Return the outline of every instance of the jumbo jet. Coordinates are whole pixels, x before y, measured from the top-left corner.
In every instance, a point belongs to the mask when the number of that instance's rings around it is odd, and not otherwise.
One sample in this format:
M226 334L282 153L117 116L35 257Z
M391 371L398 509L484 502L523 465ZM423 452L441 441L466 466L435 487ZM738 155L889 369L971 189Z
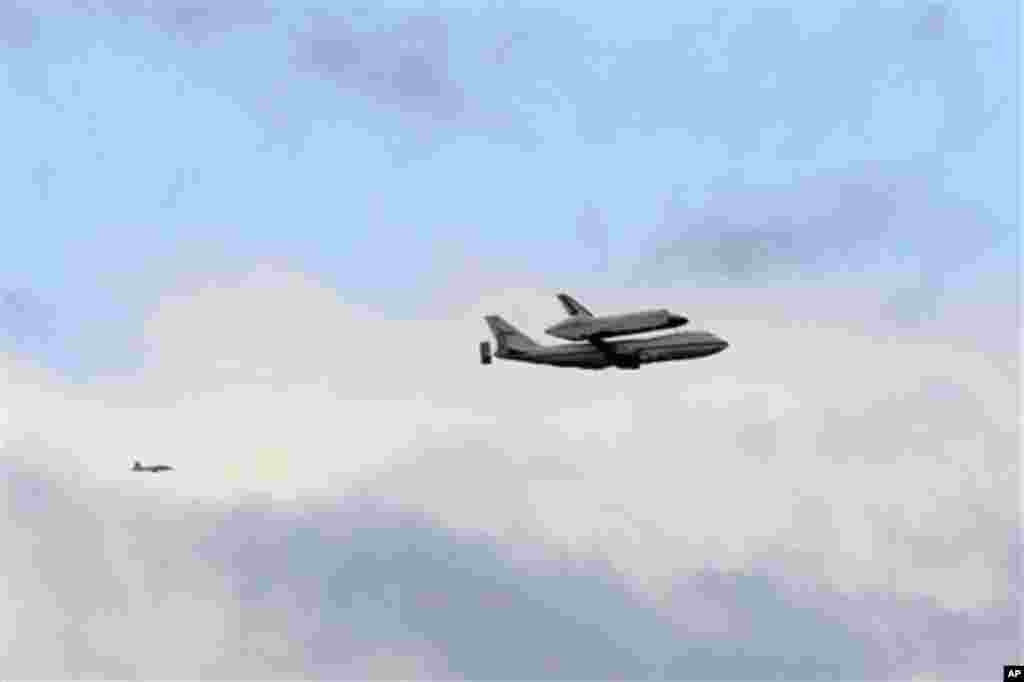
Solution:
M587 342L550 345L539 344L498 315L488 315L485 319L494 336L497 346L493 356L489 341L480 342L480 356L482 364L491 364L493 357L537 364L594 369L613 367L624 369L637 369L644 364L704 357L718 353L730 346L725 340L707 331L686 331L651 337L608 341L611 337L682 326L689 321L664 309L597 317L567 294L559 294L558 298L570 317L545 331L554 336Z
M173 467L161 464L157 465L143 465L138 461L134 461L133 465L131 470L137 472L144 472L157 473L167 471L172 471Z

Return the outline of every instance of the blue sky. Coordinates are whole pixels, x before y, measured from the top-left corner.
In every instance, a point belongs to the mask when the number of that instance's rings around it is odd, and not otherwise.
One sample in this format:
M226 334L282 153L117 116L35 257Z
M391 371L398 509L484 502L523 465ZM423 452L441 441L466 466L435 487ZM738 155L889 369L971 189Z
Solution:
M30 607L0 626L21 648L25 677L101 671L114 676L342 676L403 676L530 677L560 655L564 675L598 676L580 652L611 640L603 670L625 674L722 675L722 657L798 679L850 674L901 679L913 671L966 680L1020 633L1008 610L1019 503L1015 482L1019 227L1019 10L1012 2L650 3L329 4L178 0L34 3L0 0L0 129L3 243L0 258L0 355L9 386L0 406L0 436L6 485L40 479L44 496L98 508L81 537L117 537L134 514L185 518L163 551L132 530L132 542L111 541L84 584L113 591L106 573L158 572L170 556L183 563L182 577L126 590L117 613L100 611L58 550L38 557L75 605L64 612L78 633L51 668L33 668L55 608L29 562L7 575ZM485 312L505 311L533 332L551 319L558 290L572 291L597 310L668 304L733 341L729 353L674 374L563 379L538 395L536 373L477 374L461 365ZM254 620L280 660L202 659L114 662L110 644L137 625L210 623L201 633L245 647L232 618ZM482 643L473 628L482 587L423 557L437 553L512 591L501 635ZM512 463L526 451L583 471L583 483L548 500L522 490ZM141 490L109 473L141 451L180 460L185 474ZM45 518L22 499L5 520L22 538L51 536L76 515L61 505ZM264 523L296 535L276 566L236 549ZM822 639L820 658L806 661L796 649L772 659L772 622ZM432 587L454 600L447 622L400 596ZM308 635L317 627L347 641L360 664L341 663ZM486 660L478 651L528 632L521 656ZM353 513L350 486L364 486L391 511ZM754 511L729 509L709 490L742 485ZM318 490L337 502L300 513L278 503ZM355 565L351 556L394 555L396 543L420 544L418 557ZM607 506L619 505L649 530L613 534L626 522ZM355 527L348 542L329 540L335 519ZM352 611L377 624L362 633L345 630ZM726 625L708 635L695 603ZM504 551L538 555L531 569L505 558ZM289 599L327 605L313 618ZM246 581L282 586L253 597ZM737 466L763 485L733 482ZM245 495L270 495L267 511ZM193 587L211 606L186 599Z
M607 224L611 282L639 258L669 196L700 206L722 189L785 187L814 176L868 173L867 163L912 176L933 194L972 205L985 225L978 245L990 246L1015 229L1017 181L1009 140L1016 136L1014 24L1008 2L958 6L895 3L671 9L629 14L595 7L441 6L425 14L400 6L348 11L333 10L335 25L309 7L269 8L245 1L226 3L188 23L174 23L175 10L193 5L171 2L147 13L129 2L89 14L56 4L35 16L34 31L10 40L3 90L6 211L12 229L4 265L12 286L29 287L68 310L89 307L80 297L102 298L93 284L98 273L127 266L191 238L225 242L232 251L285 255L345 288L394 290L415 285L423 248L440 239L457 240L476 250L505 252L544 270L580 275L594 264L575 240L575 221L586 202L594 202ZM394 80L395 56L404 40L435 82L421 91ZM342 71L329 55L340 44L355 45L365 66ZM326 46L319 62L307 55L314 38ZM931 226L903 226L917 241Z

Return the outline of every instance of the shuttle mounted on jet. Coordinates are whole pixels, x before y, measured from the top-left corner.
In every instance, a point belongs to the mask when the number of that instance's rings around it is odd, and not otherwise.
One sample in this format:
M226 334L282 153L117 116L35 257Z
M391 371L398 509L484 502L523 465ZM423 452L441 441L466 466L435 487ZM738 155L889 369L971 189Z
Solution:
M493 355L488 340L480 343L481 364L491 364L493 357L537 364L594 369L613 367L635 369L650 363L697 358L716 354L730 346L726 341L707 331L685 331L652 337L608 341L606 337L677 327L687 323L687 319L664 310L657 310L596 318L584 307L565 293L557 296L569 314L570 318L546 330L553 335L568 339L586 339L585 343L541 345L528 337L500 316L488 315L485 319L494 336L497 347Z

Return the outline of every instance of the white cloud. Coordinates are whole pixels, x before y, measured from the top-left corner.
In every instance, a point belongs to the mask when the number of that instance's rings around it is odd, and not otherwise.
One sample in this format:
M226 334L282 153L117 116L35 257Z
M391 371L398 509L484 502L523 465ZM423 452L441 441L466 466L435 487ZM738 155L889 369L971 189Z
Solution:
M1004 596L1009 578L1001 558L1009 527L1016 523L1013 441L1017 427L1014 386L989 356L912 331L881 334L869 297L845 291L748 290L680 292L657 290L578 294L598 312L667 305L731 340L732 348L713 358L625 372L580 372L510 364L478 365L475 343L486 334L480 315L498 311L533 335L561 314L549 292L534 289L484 290L474 303L460 293L426 320L394 320L341 299L337 293L298 273L267 269L165 298L145 326L147 355L139 373L77 385L7 360L6 439L36 436L48 446L54 470L68 466L66 456L101 482L121 490L145 487L174 499L229 499L259 491L284 499L338 495L367 486L433 513L455 527L546 537L586 551L603 550L643 583L708 567L743 570L767 556L801 570L812 570L840 589L925 593L954 608L977 607ZM126 471L132 459L174 464L174 475L141 478Z

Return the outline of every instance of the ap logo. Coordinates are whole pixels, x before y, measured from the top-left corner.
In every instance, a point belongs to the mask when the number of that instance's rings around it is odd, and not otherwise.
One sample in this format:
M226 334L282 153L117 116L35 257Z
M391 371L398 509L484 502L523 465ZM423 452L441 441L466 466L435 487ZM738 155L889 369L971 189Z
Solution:
M1024 666L1016 665L1004 666L1004 674L1003 679L1007 681L1024 682Z

